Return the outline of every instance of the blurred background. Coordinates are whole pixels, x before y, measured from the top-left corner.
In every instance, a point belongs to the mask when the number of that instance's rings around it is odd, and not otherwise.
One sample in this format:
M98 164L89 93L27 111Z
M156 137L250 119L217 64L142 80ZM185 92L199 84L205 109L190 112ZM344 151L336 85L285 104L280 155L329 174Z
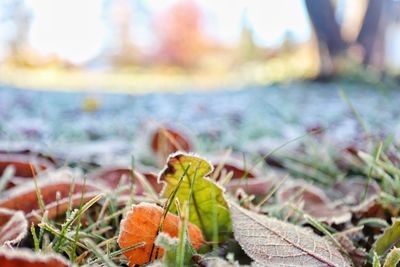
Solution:
M400 126L397 119L400 109L396 103L400 69L400 1L390 0L284 0L278 1L248 0L1 0L0 5L0 139L2 147L25 143L51 149L76 142L103 142L101 147L111 142L112 146L131 151L133 142L142 138L141 133L148 125L169 124L183 128L198 139L203 149L253 146L293 138L302 134L309 128L329 128L331 135L342 141L355 140L360 129L338 89L343 89L347 96L365 119L367 125L382 135L398 134Z

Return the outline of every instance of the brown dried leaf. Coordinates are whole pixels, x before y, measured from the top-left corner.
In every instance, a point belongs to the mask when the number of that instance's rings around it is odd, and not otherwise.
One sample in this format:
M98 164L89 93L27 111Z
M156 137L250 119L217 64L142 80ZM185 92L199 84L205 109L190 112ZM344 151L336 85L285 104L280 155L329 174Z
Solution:
M387 219L387 217L385 213L385 208L381 202L379 200L378 196L374 196L368 199L367 199L360 204L352 208L352 212L354 217L358 219L367 218L376 218Z
M23 212L5 209L0 208L0 246L9 246L17 244L19 242L26 236L28 227L28 223L25 217Z
M351 266L351 263L340 253L338 249L327 240L301 227L243 209L234 203L230 202L230 209L233 222L234 234L236 239L245 251L258 265L265 266L324 266L339 267Z
M258 176L259 176L259 169L257 168L250 168L253 166L248 166L246 167L244 162L243 161L238 159L238 156L228 156L230 157L224 159L222 156L222 161L220 157L216 158L211 157L211 162L216 173L218 169L217 178L214 173L213 176L216 180L220 179L223 172L227 173L232 172L232 179L250 178L254 178Z
M364 194L366 183L369 182L365 179L352 179L350 180L346 179L335 183L332 189L332 196L336 199L344 199L348 204L355 205L360 204ZM369 198L378 194L380 190L378 183L373 180L368 183L367 195L365 197Z
M0 266L3 267L35 267L70 267L75 266L64 258L60 255L56 254L45 254L35 253L27 249L12 249L14 250L6 249L0 249Z
M243 189L245 192L249 194L253 194L258 196L267 194L269 190L271 190L274 185L276 182L275 180L267 178L254 178L252 179L244 180L236 179L232 180L225 186L227 191L232 192L236 192L237 189Z
M317 187L312 185L301 182L293 182L295 183L288 184L278 191L277 198L279 203L287 203L288 201L292 201L295 203L300 199L303 203L303 211L320 221L330 224L334 223L339 224L349 221L351 218L351 214L346 206L341 206L333 205L332 201L327 197L324 191Z
M178 151L188 152L192 150L192 144L190 140L185 133L176 129L164 127L159 127L161 128L156 129L152 135L151 140L151 147L154 154L158 155L158 156L163 163L168 157L171 154Z
M357 266L364 266L367 262L367 258L368 254L365 250L364 248L359 248L355 247L353 243L347 235L343 234L338 234L334 236L337 241L338 241L348 254L356 265Z

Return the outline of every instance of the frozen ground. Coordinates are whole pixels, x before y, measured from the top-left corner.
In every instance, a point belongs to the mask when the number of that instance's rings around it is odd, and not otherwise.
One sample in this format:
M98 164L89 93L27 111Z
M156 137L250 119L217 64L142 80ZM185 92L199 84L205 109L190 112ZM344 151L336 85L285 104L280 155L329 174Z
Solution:
M132 153L146 145L150 131L160 123L176 126L188 132L196 141L199 151L214 150L230 147L246 150L275 146L301 135L310 127L321 126L328 129L328 135L337 142L348 143L359 137L361 129L350 110L338 93L338 84L292 84L248 89L237 91L222 90L213 92L188 92L183 94L165 93L139 95L92 93L78 93L34 91L5 87L0 87L0 148L5 149L28 146L50 152L69 151L68 155L72 157L84 154L123 155ZM396 90L383 91L365 86L346 85L342 87L365 122L370 132L381 135L394 134L400 140L400 91Z

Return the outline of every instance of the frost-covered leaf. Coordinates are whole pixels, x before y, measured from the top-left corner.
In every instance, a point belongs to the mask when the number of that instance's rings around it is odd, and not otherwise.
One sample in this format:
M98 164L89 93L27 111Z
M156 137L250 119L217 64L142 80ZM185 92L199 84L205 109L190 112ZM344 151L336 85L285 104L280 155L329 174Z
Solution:
M356 247L347 235L339 233L339 234L334 235L335 239L339 242L342 247L347 253L349 255L356 266L363 266L366 264L368 255L364 248L362 248Z
M388 254L385 260L383 267L396 267L400 261L400 249L398 248L393 248Z
M381 202L379 197L375 196L372 197L367 199L360 204L356 206L352 207L351 211L352 211L354 217L359 218L357 219L364 218L380 218L386 220L386 211L385 207Z
M34 253L30 250L26 249L15 249L11 250L2 248L4 249L0 249L0 266L5 267L15 267L19 266L28 267L70 267L75 266L60 255L56 254L50 254Z
M160 160L164 161L170 154L179 151L183 151L187 152L192 151L192 143L187 135L183 131L174 128L166 127L160 127L154 131L151 137L151 148L154 154L158 156Z
M107 187L98 183L94 184L88 181L84 182L82 179L74 178L74 173L64 170L60 170L58 171L46 173L38 177L37 181L39 190L46 208L51 209L50 216L60 214L68 208L69 196L86 194L92 192L98 192L106 189ZM4 208L16 210L20 210L29 215L32 211L36 211L40 209L39 201L34 181L30 179L30 181L6 191L0 196L0 208ZM73 206L79 205L78 200L72 202ZM32 216L28 216L30 221L36 222ZM49 219L54 217L49 217Z
M380 190L378 183L374 180L368 181L365 179L358 178L360 179L346 179L336 182L333 186L331 192L332 196L336 199L340 199L344 200L347 204L352 205L356 204L356 205L360 204L364 197L366 187L366 183L368 183L365 198L370 198L377 195Z
M164 182L165 184L161 195L167 198L172 194L177 187L181 179L183 179L176 194L175 198L179 199L180 203L188 202L190 211L189 216L189 221L200 227L208 239L212 236L215 223L218 228L217 230L220 239L225 238L227 233L231 230L231 222L228 207L223 195L223 189L207 176L214 170L209 162L200 157L181 153L171 155L168 159L167 165L159 176L159 182ZM175 202L173 202L170 211L176 212ZM192 191L192 198L190 199L191 189Z
M118 239L118 243L121 248L127 248L145 241L145 245L124 252L124 255L128 258L130 267L136 264L142 265L155 258L156 252L156 248L152 248L156 238L163 213L163 209L155 204L146 203L142 203L137 205L133 205L131 210L121 222L120 227L120 233ZM171 213L168 213L162 224L162 231L172 237L178 237L178 231L179 217ZM190 224L188 226L189 237L194 248L197 249L205 243L200 230L196 225ZM158 255L160 257L164 254L163 249L160 249Z
M20 177L33 177L31 165L35 166L39 170L51 169L54 168L54 162L49 158L37 153L33 153L29 151L20 151L10 152L0 151L0 176L6 168L11 165L15 167L15 176ZM14 184L12 180L9 186L13 186Z
M241 179L232 179L229 183L225 185L226 190L229 192L236 192L236 190L241 189L245 191L245 192L249 194L253 194L257 196L262 196L267 194L273 187L277 182L277 181L271 178L267 177L261 177L263 178Z
M304 228L297 226L272 218L246 210L231 201L230 208L232 217L234 233L236 239L245 251L258 265L265 266L324 266L339 267L351 266L351 263L341 254L337 248L326 239L319 236Z
M351 218L351 214L346 206L334 206L323 190L317 187L307 183L303 182L296 182L288 184L278 191L277 196L279 203L286 203L291 200L294 203L298 202L298 199L302 201L303 205L302 209L308 214L320 221L330 224L334 223L339 224L349 221Z
M25 217L23 212L5 209L0 208L0 246L9 246L17 244L19 242L26 236L28 228L28 223Z
M396 246L400 245L400 219L393 219L393 223L390 227L386 229L382 235L378 237L372 248L374 252L375 252L380 256L384 255L385 254L391 249Z

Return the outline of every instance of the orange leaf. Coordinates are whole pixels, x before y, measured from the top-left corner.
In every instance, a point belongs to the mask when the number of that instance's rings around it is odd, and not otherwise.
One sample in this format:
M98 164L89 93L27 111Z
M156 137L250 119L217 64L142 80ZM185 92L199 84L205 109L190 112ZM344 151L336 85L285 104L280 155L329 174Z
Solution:
M118 243L121 248L127 248L141 242L145 242L145 245L128 251L124 252L125 256L129 259L129 265L132 266L136 264L141 265L149 262L151 251L156 237L163 212L162 208L154 204L146 203L140 203L140 204L132 206L132 210L127 214L126 218L121 221L120 234L119 233ZM178 237L178 231L179 217L170 213L168 213L163 223L163 232L168 234L172 237ZM201 231L196 225L189 223L188 230L190 239L193 246L196 250L205 244ZM158 256L161 257L164 251L160 248ZM156 249L153 249L152 260L154 259Z

